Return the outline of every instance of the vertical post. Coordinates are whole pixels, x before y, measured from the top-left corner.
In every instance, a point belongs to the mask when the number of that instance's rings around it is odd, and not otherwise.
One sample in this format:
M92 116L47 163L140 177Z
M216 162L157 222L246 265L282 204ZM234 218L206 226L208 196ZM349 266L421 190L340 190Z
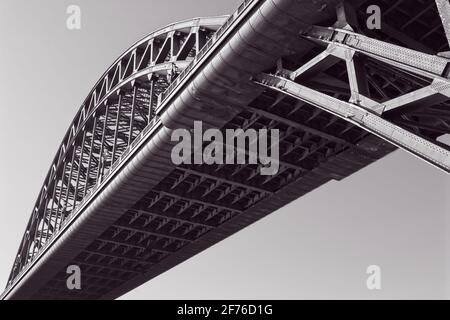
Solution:
M346 50L345 53L345 57L349 82L351 93L350 101L357 104L360 104L364 98L369 98L370 94L369 87L363 64L360 57L353 51ZM353 6L352 6L346 1L340 1L336 7L337 17L337 21L334 27L354 31L358 31L360 29L356 12Z
M152 79L150 83L150 90L149 107L148 119L148 123L149 125L154 116L154 109L153 105L154 103L153 99L154 93L154 80Z
M176 32L172 35L171 39L172 43L171 44L171 61L176 61L177 56L179 52L180 46L180 36Z
M94 115L92 134L88 159L88 162L86 176L86 180L83 192L83 197L86 195L89 182L90 178L90 170L92 162L92 157L94 145L96 129L97 129L97 120Z
M40 239L41 241L41 236L39 233L39 226L40 220L39 213L36 217L36 224L35 231L33 239L34 246L33 251L33 258L36 253L37 250L39 250L41 244ZM42 215L42 220L44 220L47 212L47 207L50 200L50 199L48 196L46 200L45 199L45 204L43 208ZM39 245L39 246L35 243L37 242Z
M25 248L26 255L25 258L25 264L23 265L27 265L28 264L28 260L30 257L30 251L32 242L31 231L33 227L33 222L37 219L33 219L33 216L27 228L27 239L28 237L26 244L27 244ZM33 215L37 214L36 213L36 207L34 211L33 210Z
M204 31L199 28L196 33L196 54L200 54L199 53L203 47L206 43L206 35L205 31Z
M52 202L48 216L48 219L50 222L53 215L53 212L54 208L55 200L57 185L58 180L55 180L52 196ZM46 216L44 212L44 214L42 218L42 224L40 234L39 241L40 245L42 243L42 239L45 221ZM57 219L57 215L55 212L55 227L56 225ZM48 237L48 235L46 235L45 241L47 241Z
M157 51L155 47L155 39L153 39L151 40L150 57L150 61L148 66L153 66L155 64L154 62L156 58L157 54Z
M59 220L59 212L60 206L62 209L62 203L61 201L63 197L63 193L64 183L67 166L67 162L64 162L63 171L62 169L61 187L58 196L59 197L58 202L56 209L55 216L55 229L59 228L58 227ZM47 235L46 238L46 242L48 238L48 236ZM54 200L56 197L55 195L55 197Z
M76 206L77 202L77 197L79 184L81 173L82 164L83 160L84 152L85 140L87 135L87 131L85 130L83 134L83 137L81 146L80 155L78 163L78 169L77 174L75 187L74 192L74 196L72 208L73 208Z
M27 243L27 238L28 226L30 225L27 225L26 232L23 238L20 249L20 254L18 264L18 271L19 273L22 269L24 265L24 260Z
M69 175L67 183L67 187L66 189L64 206L62 210L60 215L61 219L60 218L61 224L62 224L65 218L65 212L67 209L68 200L69 198L70 188L72 184L72 177L74 165L75 157L77 147L75 143L73 147L73 152L71 162L71 166Z
M370 94L368 82L364 68L362 58L358 56L354 52L346 51L346 62L349 81L351 93L351 102L358 104L360 103L363 97L370 98Z
M102 133L102 137L100 149L99 154L99 160L97 178L97 182L100 178L101 180L102 173L103 163L105 160L103 155L104 151L104 146L106 137L106 133L107 123L109 115L109 105L106 105L105 116L105 118Z
M130 127L128 141L128 147L133 141L134 123L135 113L137 94L137 85L136 83L133 89L133 97L131 114L130 121Z
M112 155L112 160L111 165L113 165L115 161L115 156L117 147L118 131L120 127L120 119L122 103L122 94L123 93L119 92L118 109L117 111L116 124L114 136L113 150Z
M44 214L42 217L42 224L40 228L39 229L39 246L42 247L42 243L43 235L44 228L46 215ZM52 212L53 211L50 211L49 216L51 216Z
M28 256L30 256L30 252L32 245L34 245L33 250L31 254L31 260L34 255L35 251L35 245L36 233L38 228L39 216L39 208L38 210L34 212L34 216L35 216L31 225L30 231L29 234L30 240L28 244L28 250L27 248ZM33 230L33 225L34 227L34 232L32 232ZM48 201L48 198L45 200Z

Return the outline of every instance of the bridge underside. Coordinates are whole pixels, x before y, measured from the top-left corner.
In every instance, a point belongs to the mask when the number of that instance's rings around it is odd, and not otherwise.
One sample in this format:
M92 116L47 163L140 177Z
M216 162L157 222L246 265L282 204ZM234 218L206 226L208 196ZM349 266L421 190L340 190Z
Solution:
M13 288L8 298L59 299L113 299L125 293L331 180L340 180L393 152L396 147L355 124L314 104L287 94L276 87L264 86L254 81L261 73L272 74L286 79L325 51L324 44L299 34L307 25L330 26L345 20L353 30L379 40L433 55L448 50L448 43L434 2L423 0L393 1L347 1L339 20L336 13L337 1L262 1L249 6L236 26L239 31L227 35L227 40L189 80L179 84L181 92L164 100L156 111L158 116L142 141L116 166L89 200L80 214L64 226L64 232L36 263L20 283ZM202 120L206 126L227 129L255 129L268 128L280 130L280 169L275 176L261 176L259 165L172 165L170 154L174 143L170 141L171 130L179 128L192 128L195 120ZM324 56L325 63L299 75L295 80L308 88L341 101L355 101L355 95L369 104L357 107L377 106L429 86L434 79L421 74L406 72L374 57L364 56L364 62L354 60L355 72L366 79L364 88L352 82L347 61ZM448 147L437 142L437 138L450 132L450 102L447 95L439 93L437 100L435 95L409 101L387 111L372 110L381 118L447 151ZM375 31L365 30L366 7L375 4L382 6L383 28ZM82 271L82 290L67 290L67 265L79 265ZM146 82L141 82L139 89L145 96Z

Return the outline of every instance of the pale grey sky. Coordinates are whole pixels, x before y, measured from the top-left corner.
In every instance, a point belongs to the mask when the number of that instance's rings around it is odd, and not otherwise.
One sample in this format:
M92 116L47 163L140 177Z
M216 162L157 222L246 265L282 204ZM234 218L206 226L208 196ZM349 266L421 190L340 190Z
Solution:
M448 279L450 263L449 253L450 237L445 234L450 225L449 177L406 153L399 151L341 182L333 182L298 200L214 247L158 277L123 297L136 299L263 298L443 298L450 285ZM0 160L0 283L4 285L40 187L63 136L74 115L92 86L111 63L134 42L154 30L173 22L199 16L230 14L240 4L240 0L133 0L123 1L1 0L0 5L0 109L2 150ZM365 269L373 263L382 267L382 291L367 291ZM66 7L71 4L80 5L82 12L82 30L69 32L66 27Z

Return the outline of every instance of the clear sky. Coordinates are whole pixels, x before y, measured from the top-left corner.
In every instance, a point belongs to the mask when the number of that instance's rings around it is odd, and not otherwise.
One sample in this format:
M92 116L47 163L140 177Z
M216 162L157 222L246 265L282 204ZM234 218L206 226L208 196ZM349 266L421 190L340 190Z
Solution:
M450 287L448 277L450 270L449 246L450 238L446 233L450 226L450 179L439 171L400 150L342 182L333 182L294 202L275 213L124 296L131 299L266 298L443 298ZM51 161L73 117L94 83L113 61L134 42L154 30L173 22L194 17L232 13L241 0L115 0L77 1L55 0L1 0L0 5L0 139L0 284L5 284L32 208ZM380 265L382 272L382 291L369 291L366 287L366 268L370 265ZM82 28L78 32L66 29L66 8L72 4L79 5L82 11Z

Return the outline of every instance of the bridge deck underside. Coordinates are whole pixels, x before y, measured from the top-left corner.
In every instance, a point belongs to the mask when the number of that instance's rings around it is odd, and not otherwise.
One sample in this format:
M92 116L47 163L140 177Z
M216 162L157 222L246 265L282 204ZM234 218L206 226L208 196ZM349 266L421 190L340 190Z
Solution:
M318 13L319 4L305 3L301 1L280 0L275 14L264 16L264 10L270 7L267 2L261 6L262 16L255 12L250 23L256 30L251 37L242 32L241 38L251 42L251 49L233 58L226 74L216 74L208 83L194 82L184 90L196 98L176 100L174 105L190 112L183 113L169 109L161 118L165 128L192 127L192 120L199 120L224 129L280 129L280 168L276 176L259 175L260 165L187 165L175 166L170 163L170 143L167 139L151 157L151 169L137 171L121 190L108 198L113 200L110 207L97 209L102 214L85 234L71 234L71 243L84 237L70 254L63 250L58 252L58 267L48 268L44 273L51 275L30 297L37 299L84 299L115 298L176 265L283 206L331 180L341 180L397 149L386 142L349 123L315 107L253 84L250 78L254 73L296 69L322 51L320 47L297 37L299 25L295 21L331 25L335 22L334 1L327 1L329 8ZM365 25L366 7L371 4L380 5L388 27L378 31L362 30L368 35L390 42L432 53L448 50L448 46L434 6L430 6L431 1L414 0L415 6L409 6L410 1L380 1L355 2L361 27ZM450 132L449 100L435 105L419 105L384 115L391 121L431 140ZM427 84L429 80L409 75L372 59L366 59L365 68L372 99L381 102L415 90ZM350 92L345 64L337 63L304 80L304 84L317 90L348 101ZM82 268L83 290L67 291L65 265L77 264ZM214 59L215 70L224 70ZM222 59L226 60L226 50L221 48ZM213 120L210 110L219 111ZM120 208L111 209L115 203L120 203ZM261 30L271 30L265 34L257 33ZM157 177L154 170L159 166Z

